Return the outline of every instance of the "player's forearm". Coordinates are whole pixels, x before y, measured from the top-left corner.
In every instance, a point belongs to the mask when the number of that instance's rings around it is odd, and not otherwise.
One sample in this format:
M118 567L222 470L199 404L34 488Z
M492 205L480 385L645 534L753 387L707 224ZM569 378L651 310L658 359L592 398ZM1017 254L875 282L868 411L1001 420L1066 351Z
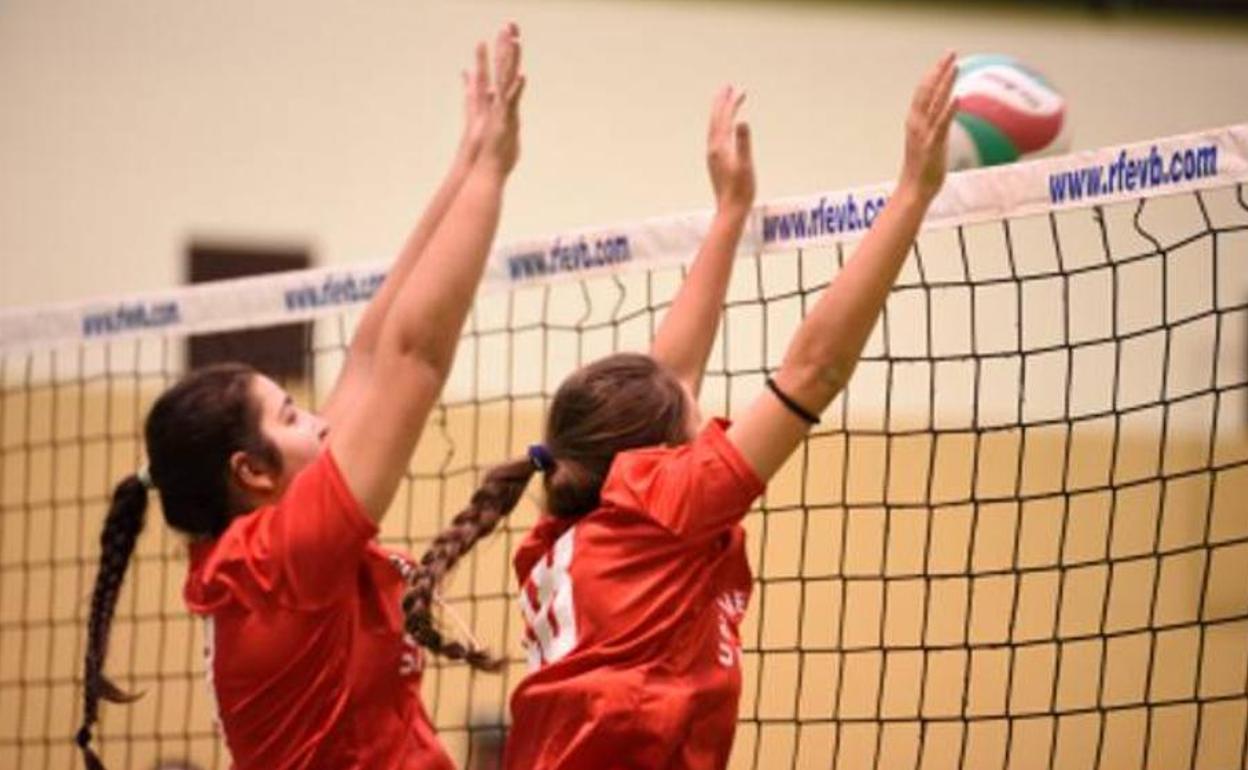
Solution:
M666 367L696 395L699 391L706 363L718 326L737 248L749 209L717 211L697 256L660 326L651 347L651 355Z
M847 383L911 248L931 199L910 186L904 185L898 187L853 256L834 281L823 293L794 336L776 378L782 389L807 409L817 414L825 408Z
M444 376L449 370L461 328L471 305L499 220L506 172L480 160L474 165L430 238L423 255L407 274L383 323L377 356L393 355L419 359Z

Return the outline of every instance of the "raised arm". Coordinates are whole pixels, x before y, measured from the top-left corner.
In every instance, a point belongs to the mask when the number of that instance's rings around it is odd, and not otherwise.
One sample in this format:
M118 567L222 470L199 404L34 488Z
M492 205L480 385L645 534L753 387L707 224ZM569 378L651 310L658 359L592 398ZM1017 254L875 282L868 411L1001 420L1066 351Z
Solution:
M771 389L764 391L729 429L728 436L764 480L771 478L805 436L810 426L798 413L798 409L817 416L847 384L915 238L928 207L943 183L945 172L945 142L956 103L950 99L955 74L954 55L948 52L925 76L915 92L906 123L906 149L902 172L890 199L853 256L833 283L827 288L799 327L773 380L777 390L792 403L788 405Z
M486 120L490 104L490 89L488 53L484 42L476 45L473 71L463 73L464 93L464 126L457 152L449 169L402 248L381 286L366 307L353 336L345 360L333 389L320 411L332 427L341 418L343 408L358 398L372 371L373 359L385 319L406 278L425 250L433 234L451 206L481 150Z
M342 408L339 423L331 427L328 444L352 492L370 517L379 521L388 508L454 358L460 332L473 299L500 216L503 186L518 157L518 106L525 79L519 72L520 48L518 28L509 23L496 39L494 90L490 96L481 151L425 249L425 253L405 277L382 324L374 355L373 372L357 398Z
M748 124L735 120L745 94L727 86L717 93L712 105L707 146L707 163L716 201L716 212L704 241L684 281L657 332L651 348L651 356L671 370L694 398L699 393L705 367L718 325L737 247L754 199L755 181Z

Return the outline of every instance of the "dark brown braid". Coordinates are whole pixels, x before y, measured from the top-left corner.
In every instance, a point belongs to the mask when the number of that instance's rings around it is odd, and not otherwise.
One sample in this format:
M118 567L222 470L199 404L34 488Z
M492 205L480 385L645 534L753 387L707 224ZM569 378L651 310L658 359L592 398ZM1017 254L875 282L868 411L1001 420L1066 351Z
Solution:
M176 531L195 537L216 537L225 530L238 510L237 495L232 494L228 463L232 452L244 451L280 471L281 456L259 430L260 408L249 393L256 371L240 364L220 364L191 372L159 397L146 418L145 441L151 478L159 490L165 521ZM117 486L101 535L101 553L90 613L84 671L84 719L76 737L88 770L104 770L99 758L90 748L92 728L98 719L99 700L128 703L136 698L115 687L102 673L115 606L138 534L143 527L148 498L145 484L132 474Z
M101 555L92 597L88 630L88 643L84 666L84 707L82 723L75 740L83 752L84 762L89 770L103 770L103 765L89 745L92 739L91 728L98 719L98 706L101 699L120 703L131 702L139 697L122 691L102 673L106 657L112 619L122 584L138 537L144 526L148 500L147 489L137 476L131 474L116 487L100 538Z
M534 466L526 459L512 462L493 468L473 495L467 508L456 515L449 527L438 535L424 554L409 581L409 586L403 598L406 631L422 646L436 654L454 660L463 660L474 668L487 671L498 671L504 661L491 655L488 651L469 643L448 639L433 619L432 608L435 593L443 580L461 557L478 541L492 532L500 520L514 509L534 472Z

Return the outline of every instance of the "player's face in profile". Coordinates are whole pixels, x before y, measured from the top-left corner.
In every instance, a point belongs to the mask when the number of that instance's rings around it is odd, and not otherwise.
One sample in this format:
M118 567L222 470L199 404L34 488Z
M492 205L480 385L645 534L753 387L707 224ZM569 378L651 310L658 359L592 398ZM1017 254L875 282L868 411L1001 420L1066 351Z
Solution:
M260 432L277 449L282 461L281 475L278 481L278 489L282 491L295 475L314 460L328 434L328 425L323 418L296 405L290 395L276 383L263 375L257 375L253 382L252 389L261 406Z

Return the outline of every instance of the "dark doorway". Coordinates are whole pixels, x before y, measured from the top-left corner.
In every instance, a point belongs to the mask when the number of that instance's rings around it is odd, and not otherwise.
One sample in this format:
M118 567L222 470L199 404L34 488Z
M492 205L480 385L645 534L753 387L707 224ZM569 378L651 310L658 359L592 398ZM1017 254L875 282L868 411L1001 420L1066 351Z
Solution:
M301 380L309 383L313 376L310 350L311 324L304 322L193 336L189 341L187 354L189 368L195 368L210 364L231 361L249 364L281 383ZM309 252L304 248L192 242L188 251L186 272L187 282L193 284L308 268L310 264Z

